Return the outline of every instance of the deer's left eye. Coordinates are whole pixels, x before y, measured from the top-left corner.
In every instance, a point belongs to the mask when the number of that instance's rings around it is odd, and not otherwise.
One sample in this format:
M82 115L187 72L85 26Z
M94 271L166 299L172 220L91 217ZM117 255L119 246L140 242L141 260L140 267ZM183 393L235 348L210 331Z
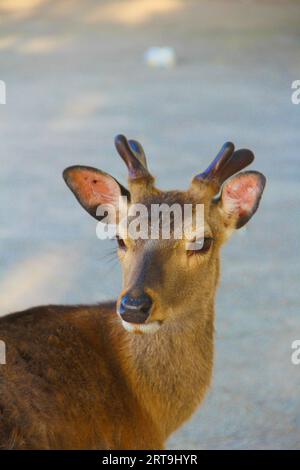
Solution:
M194 240L196 241L190 242L188 243L186 248L187 250L187 254L189 255L198 254L202 254L208 252L211 247L213 242L213 238L209 237L205 237L204 239Z

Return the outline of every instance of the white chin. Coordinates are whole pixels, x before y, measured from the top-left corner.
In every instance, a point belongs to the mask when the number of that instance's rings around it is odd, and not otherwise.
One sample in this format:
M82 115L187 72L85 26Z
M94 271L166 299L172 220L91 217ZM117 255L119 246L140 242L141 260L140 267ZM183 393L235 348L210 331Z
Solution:
M161 326L161 322L157 321L154 321L146 324L142 324L130 323L123 320L122 319L122 324L125 329L129 332L134 333L141 333L143 334L154 333L159 330Z

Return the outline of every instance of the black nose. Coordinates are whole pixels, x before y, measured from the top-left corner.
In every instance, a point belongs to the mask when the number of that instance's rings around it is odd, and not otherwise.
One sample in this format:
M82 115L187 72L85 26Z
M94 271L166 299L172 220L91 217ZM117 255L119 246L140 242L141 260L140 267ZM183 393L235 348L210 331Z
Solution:
M132 323L144 323L149 316L152 305L152 300L148 294L144 293L138 296L134 296L127 293L121 300L119 309L119 313L124 321Z

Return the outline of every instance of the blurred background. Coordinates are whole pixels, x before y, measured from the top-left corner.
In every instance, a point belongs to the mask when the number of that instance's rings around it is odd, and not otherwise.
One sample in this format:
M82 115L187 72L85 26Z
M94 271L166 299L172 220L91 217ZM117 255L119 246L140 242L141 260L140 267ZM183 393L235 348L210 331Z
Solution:
M237 233L223 251L223 270L217 305L216 340L216 362L213 385L202 407L186 425L170 439L167 447L181 449L266 449L300 448L300 367L291 363L291 343L300 337L299 297L300 255L299 251L300 181L299 149L300 105L291 104L291 83L300 78L300 2L289 0L105 0L0 0L0 78L7 86L6 104L0 106L0 315L39 304L97 302L117 296L122 282L112 242L99 241L95 236L96 222L81 209L63 182L61 173L66 166L78 163L99 167L125 182L126 171L113 146L114 135L122 133L143 143L153 172L162 188L186 188L194 174L204 169L226 140L232 140L239 147L249 147L257 154L253 168L267 174L268 185L259 211L247 228ZM177 61L172 66L150 67L145 61L145 51L154 46L172 47Z

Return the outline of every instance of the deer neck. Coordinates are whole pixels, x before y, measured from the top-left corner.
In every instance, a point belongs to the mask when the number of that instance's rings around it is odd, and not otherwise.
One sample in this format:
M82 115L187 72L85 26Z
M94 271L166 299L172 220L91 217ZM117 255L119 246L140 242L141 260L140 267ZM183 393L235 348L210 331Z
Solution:
M159 428L163 425L165 438L181 424L190 417L203 398L210 383L213 360L214 314L214 304L213 299L208 306L206 303L205 311L201 308L193 312L186 312L183 320L166 322L156 334L135 335L129 334L125 336L127 342L126 349L128 354L126 359L127 375L141 405L146 408L154 422L158 422Z

